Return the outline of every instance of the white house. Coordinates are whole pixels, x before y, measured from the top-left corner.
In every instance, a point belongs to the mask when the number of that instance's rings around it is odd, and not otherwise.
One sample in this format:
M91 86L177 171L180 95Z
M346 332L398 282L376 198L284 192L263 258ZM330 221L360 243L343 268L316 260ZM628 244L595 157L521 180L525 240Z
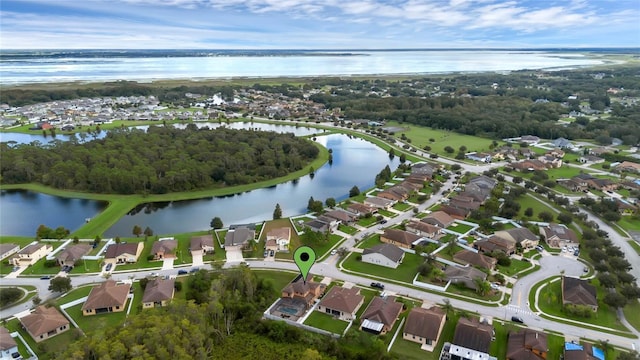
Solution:
M17 358L21 358L19 352L16 342L5 327L0 327L0 360L12 360Z
M387 267L392 268L396 268L402 261L404 257L405 252L397 246L390 244L385 243L364 250L362 256L362 261L373 264Z
M0 260L3 260L16 253L20 250L20 246L12 243L2 243L4 244L0 244Z

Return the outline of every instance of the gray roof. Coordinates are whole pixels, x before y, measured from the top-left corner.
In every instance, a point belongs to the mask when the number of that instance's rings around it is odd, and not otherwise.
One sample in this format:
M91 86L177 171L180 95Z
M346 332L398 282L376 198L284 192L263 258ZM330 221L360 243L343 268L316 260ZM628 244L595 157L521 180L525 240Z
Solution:
M381 244L374 246L370 248L364 249L363 254L364 255L373 253L377 253L382 255L395 262L400 261L404 255L404 251L398 247L392 244L388 244L384 243L386 244Z
M242 228L237 228L233 231L228 232L225 237L225 247L229 246L244 245L249 241L254 239L255 235L255 231L250 229L241 227Z

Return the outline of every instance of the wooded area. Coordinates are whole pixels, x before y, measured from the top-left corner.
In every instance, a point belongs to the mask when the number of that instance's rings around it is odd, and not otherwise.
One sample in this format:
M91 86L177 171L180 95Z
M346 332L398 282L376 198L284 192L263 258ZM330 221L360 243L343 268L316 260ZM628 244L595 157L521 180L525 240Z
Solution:
M2 183L9 184L35 182L61 189L87 191L97 193L140 194L151 193L156 194L252 183L279 177L304 168L319 155L319 150L311 141L288 134L280 134L264 131L197 128L193 123L182 130L173 127L151 126L146 132L138 129L122 128L109 131L105 138L83 142L75 138L67 142L55 141L50 144L0 144L3 159L0 168Z

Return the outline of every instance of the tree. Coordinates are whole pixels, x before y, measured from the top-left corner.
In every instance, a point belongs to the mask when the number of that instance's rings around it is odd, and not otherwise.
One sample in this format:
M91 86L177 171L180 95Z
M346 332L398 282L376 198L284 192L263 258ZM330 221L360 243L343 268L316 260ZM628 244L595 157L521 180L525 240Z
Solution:
M550 222L552 221L554 217L550 212L546 211L541 211L543 212L538 213L538 218L544 222Z
M74 244L78 244L79 242L79 238L78 236L74 236L73 241Z
M621 351L619 352L617 358L616 356L616 360L640 360L640 354L635 350L633 350L628 352L626 351Z
M335 198L330 197L325 200L325 203L327 207L334 208L336 206L336 202Z
M518 176L514 176L512 180L514 184L518 184L522 183L523 179L522 177Z
M282 210L279 204L280 203L277 203L274 210L273 215L273 219L276 220L282 218Z
M142 233L143 232L142 228L138 225L134 225L132 232L136 237L139 237Z
M534 215L534 211L533 208L529 207L526 210L525 208L524 215L527 217L531 217Z
M598 274L597 278L601 285L605 287L606 288L615 288L618 282L616 277L615 276L608 273L601 273L599 274Z
M116 236L114 240L116 244L117 244L121 243L121 239L120 236Z
M566 224L570 224L572 221L573 220L571 215L567 213L561 213L557 215L557 218L559 222L566 225Z
M42 299L37 295L36 295L32 298L32 302L34 306L38 306L42 301Z
M451 154L455 152L455 150L450 146L445 146L444 149L445 152L449 154Z
M93 245L97 247L97 246L100 242L101 241L101 237L98 235L96 235L95 239L94 237Z
M358 187L354 185L350 190L349 193L349 197L354 197L359 195L360 193L360 191Z
M444 298L443 301L443 305L442 307L445 311L448 317L455 309L448 298Z
M607 293L604 297L603 302L609 306L613 308L621 308L625 306L627 302L627 300L623 295L616 292L607 292Z
M72 289L71 280L71 279L67 277L63 277L59 276L60 277L54 277L54 278L50 280L50 285L48 289L51 291L56 292L66 292Z
M337 249L337 253L339 257L339 258L343 258L350 253L346 247L341 247Z
M144 231L143 234L144 232L145 237L149 237L154 235L152 234L154 233L152 229L151 228L147 226Z
M220 217L213 217L210 223L210 227L215 230L215 229L219 229L223 228L223 223Z
M406 154L402 153L401 154L399 158L400 163L405 163L406 161Z

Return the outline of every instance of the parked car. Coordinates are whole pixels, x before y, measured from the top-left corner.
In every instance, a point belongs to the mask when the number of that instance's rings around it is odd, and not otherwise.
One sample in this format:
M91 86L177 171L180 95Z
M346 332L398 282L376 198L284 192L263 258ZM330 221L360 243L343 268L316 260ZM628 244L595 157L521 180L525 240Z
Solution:
M538 251L541 252L545 249L541 246L539 245L538 245L534 248Z
M179 270L178 273L178 275L184 275L188 274L188 271L186 270Z
M500 286L498 283L491 283L491 288L495 290L498 290Z
M384 285L378 282L372 282L370 286L374 288L377 288L381 290L384 290Z
M579 249L576 249L573 254L575 256L579 256L580 252Z
M192 273L196 273L195 272L199 271L199 268L195 267L197 268L193 268L188 272Z
M337 250L335 249L333 250L332 250L330 254L332 255L336 255L337 254Z
M272 257L275 256L275 251L274 250L270 250L269 255L270 256Z
M152 272L148 275L151 277L156 277L160 275L156 272Z
M105 269L105 271L110 271L112 269L112 265L114 265L110 263L108 264L107 265Z
M74 268L71 266L66 265L64 266L63 266L61 270L64 272L68 273Z
M268 256L268 252L266 249L263 253L263 257L267 257Z
M517 316L512 316L511 319L511 321L522 324L524 324L524 322L522 318Z
M47 280L51 279L51 276L43 276L39 279L43 280Z
M388 222L386 221L388 220L384 219L380 221L381 224L385 224Z

